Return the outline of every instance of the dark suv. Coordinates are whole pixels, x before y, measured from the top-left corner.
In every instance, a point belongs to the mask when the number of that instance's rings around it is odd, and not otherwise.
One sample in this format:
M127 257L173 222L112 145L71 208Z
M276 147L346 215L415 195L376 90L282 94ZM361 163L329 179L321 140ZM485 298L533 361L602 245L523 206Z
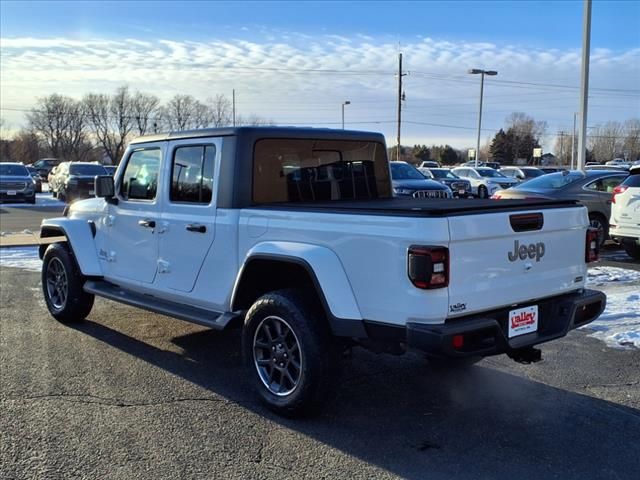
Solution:
M28 170L22 163L0 163L0 200L17 201L21 201L36 204L35 182Z
M67 203L77 199L90 197L94 196L94 180L96 175L109 175L102 165L96 163L80 162L64 162L57 166L52 183L53 190L52 191L54 196Z
M60 164L61 160L54 158L44 158L38 160L29 166L35 168L38 172L41 178L45 181L47 181L48 176L52 169Z

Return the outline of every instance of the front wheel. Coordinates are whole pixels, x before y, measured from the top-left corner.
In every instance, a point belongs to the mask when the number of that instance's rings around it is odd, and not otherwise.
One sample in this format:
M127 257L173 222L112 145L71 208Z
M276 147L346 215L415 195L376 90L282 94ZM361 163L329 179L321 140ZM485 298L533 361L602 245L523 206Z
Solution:
M589 215L590 227L597 229L598 246L601 247L603 246L608 236L608 232L609 228L608 223L602 215L595 213Z
M323 403L334 384L337 358L337 349L319 305L309 299L304 291L292 290L280 290L263 295L253 305L247 313L243 330L243 352L246 366L259 396L270 409L284 416L297 416L316 412Z
M46 304L50 313L56 319L66 323L82 321L91 311L94 301L94 295L87 293L83 290L84 279L72 255L65 244L57 243L49 246L44 254L42 269L42 286Z
M478 197L482 199L484 199L488 198L488 192L487 188L483 185L480 185L478 188Z

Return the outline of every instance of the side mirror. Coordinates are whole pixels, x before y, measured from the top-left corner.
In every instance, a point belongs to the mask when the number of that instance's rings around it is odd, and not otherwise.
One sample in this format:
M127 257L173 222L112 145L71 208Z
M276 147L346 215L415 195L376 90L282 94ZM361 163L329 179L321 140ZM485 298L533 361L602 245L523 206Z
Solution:
M100 198L104 198L108 200L114 197L115 193L114 181L112 176L106 175L99 175L95 177L95 193L96 197Z

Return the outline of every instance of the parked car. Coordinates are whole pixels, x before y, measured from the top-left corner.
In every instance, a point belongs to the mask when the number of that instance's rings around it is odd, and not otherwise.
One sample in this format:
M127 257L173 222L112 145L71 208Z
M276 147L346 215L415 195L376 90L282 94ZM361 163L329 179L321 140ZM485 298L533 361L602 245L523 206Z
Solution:
M484 162L483 166L495 169L495 170L499 170L501 168L501 164L498 162Z
M60 164L61 160L54 158L44 158L38 160L32 164L30 166L36 169L40 175L43 180L47 181L49 174L53 168Z
M90 197L94 195L94 178L99 175L107 175L106 171L102 165L96 163L82 162L63 162L56 168L56 172L53 178L53 190L55 196L68 204L77 199Z
M470 168L472 167L459 167L452 169L452 172L459 177L468 180L471 185L473 195L479 198L487 198L500 189L505 189L518 184L517 180L509 178L492 168L486 167Z
M21 163L6 162L0 164L0 200L8 200L12 202L19 201L35 204L36 202L35 181L27 168Z
M420 168L421 173L429 175L431 179L433 179L449 187L452 191L454 197L463 198L467 198L472 196L471 183L467 180L461 178L454 174L450 169L444 168Z
M394 198L384 136L377 133L322 129L274 127L245 127L200 130L137 138L127 148L115 177L98 177L95 198L74 202L61 217L42 220L40 238L66 236L65 241L41 247L43 297L50 314L60 322L80 322L90 314L96 296L220 330L240 326L244 368L237 382L248 381L266 406L287 417L315 412L339 387L340 356L346 347L358 346L380 352L423 351L433 363L457 367L471 364L486 356L504 354L523 364L542 360L538 344L557 339L597 318L605 308L606 295L586 287L588 263L598 258L583 206L574 201L510 202ZM76 328L70 349L83 349L82 335L92 335L95 328ZM120 345L106 338L104 359ZM109 369L114 376L124 374L119 363ZM105 309L95 311L91 319L98 322ZM391 395L402 398L410 392L394 391ZM505 388L490 381L483 388Z
M520 182L523 182L532 178L535 178L547 174L539 168L535 167L525 166L520 167L516 166L506 166L500 168L499 172L508 177L514 178Z
M35 189L36 193L42 193L42 179L39 173L35 168L30 166L26 166L27 169L31 175L35 183Z
M117 166L109 165L103 165L104 169L108 172L107 173L113 177L114 176L117 169Z
M420 166L419 168L440 168L440 166L439 162L431 160L427 160L429 161L423 161Z
M585 166L585 170L604 170L609 171L613 170L624 171L629 171L631 167L631 164L626 164L617 163L610 165L593 165Z
M637 260L640 260L640 166L636 166L631 168L629 176L619 185L614 188L611 201L611 213L609 231L612 239L623 246L628 255Z
M627 176L626 172L615 171L587 170L585 172L574 170L572 171L548 174L528 181L512 188L495 192L492 198L497 199L567 199L578 200L587 207L591 226L598 230L598 244L603 245L609 234L609 219L611 215L611 197L614 190Z
M452 198L452 193L449 187L438 182L427 178L417 169L408 163L401 161L390 162L393 190L395 196L408 196L418 198Z

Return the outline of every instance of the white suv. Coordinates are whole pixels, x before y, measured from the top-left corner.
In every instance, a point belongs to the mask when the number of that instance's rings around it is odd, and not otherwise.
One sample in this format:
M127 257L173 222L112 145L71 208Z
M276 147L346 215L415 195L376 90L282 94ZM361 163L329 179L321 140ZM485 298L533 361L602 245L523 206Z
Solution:
M451 170L455 175L469 181L471 184L473 195L480 198L487 198L492 195L497 191L502 189L506 189L519 183L516 179L507 177L493 168L487 167L479 167L475 168L463 166Z
M611 201L610 236L616 241L621 244L629 255L635 259L640 260L640 166L636 166L631 168L629 177L613 190L613 195Z

